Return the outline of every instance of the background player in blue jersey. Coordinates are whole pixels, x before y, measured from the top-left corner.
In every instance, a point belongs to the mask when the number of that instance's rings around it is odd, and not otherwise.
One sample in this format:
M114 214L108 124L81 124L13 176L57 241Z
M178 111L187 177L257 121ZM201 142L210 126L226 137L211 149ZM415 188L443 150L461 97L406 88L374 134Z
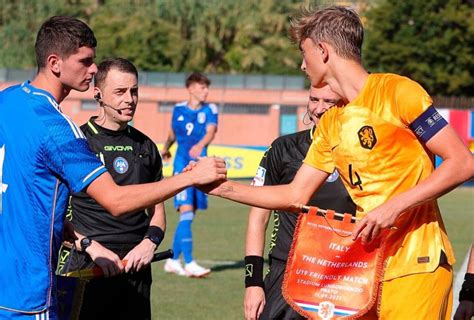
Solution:
M1 257L0 270L0 319L57 319L54 268L58 252L69 193L84 190L110 213L116 216L152 206L174 195L190 185L196 185L225 178L225 163L222 159L206 158L198 162L199 170L193 174L187 172L163 181L138 185L118 186L102 164L90 150L82 131L61 110L59 104L72 90L84 91L88 89L97 68L94 63L96 40L91 29L81 21L71 17L57 16L49 19L40 27L35 44L38 73L33 81L10 87L0 93L0 250Z
M217 106L205 102L209 91L210 79L199 73L192 73L187 77L186 84L189 95L188 101L176 104L173 111L171 129L162 151L162 156L166 160L171 157L169 149L176 140L178 145L173 168L174 175L180 173L190 161L207 155L207 148L214 138L217 130L218 116ZM168 259L164 267L166 272L193 277L203 277L210 273L210 269L201 267L194 261L192 253L193 243L191 226L197 209L203 210L207 208L207 195L194 187L189 187L175 196L175 206L180 213L180 220L176 229L173 243L174 259ZM181 252L184 256L185 268L181 266L180 258Z

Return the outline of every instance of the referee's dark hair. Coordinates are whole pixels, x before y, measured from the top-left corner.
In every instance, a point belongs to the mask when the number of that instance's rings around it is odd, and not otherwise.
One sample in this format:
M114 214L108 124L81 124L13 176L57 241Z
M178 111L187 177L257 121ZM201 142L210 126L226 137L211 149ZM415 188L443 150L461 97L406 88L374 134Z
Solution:
M36 63L37 61L38 71L46 66L48 56L52 54L56 54L64 59L77 52L79 48L84 46L86 47L95 48L97 44L97 41L92 30L82 21L69 16L54 16L43 23L37 35L35 45Z
M191 84L196 83L204 84L208 86L212 83L211 82L210 79L203 75L203 74L196 72L192 72L187 78L185 84L188 89Z
M107 75L110 70L115 69L121 72L133 74L138 78L138 72L135 66L128 59L120 58L110 58L104 60L97 66L98 70L94 78L94 83L95 87L102 89L106 79Z

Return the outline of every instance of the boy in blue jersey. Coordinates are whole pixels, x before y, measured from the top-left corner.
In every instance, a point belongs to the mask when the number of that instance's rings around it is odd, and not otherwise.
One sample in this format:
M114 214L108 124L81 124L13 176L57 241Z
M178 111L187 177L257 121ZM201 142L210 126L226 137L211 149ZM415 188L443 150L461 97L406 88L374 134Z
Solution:
M193 73L186 79L186 86L189 93L188 101L176 104L173 111L171 129L162 151L162 156L166 160L171 157L169 149L176 140L178 145L174 163L174 175L180 173L190 161L207 155L207 148L214 138L217 130L218 112L216 105L205 102L209 91L210 79L199 73ZM193 277L204 277L210 273L210 269L201 267L194 261L192 253L193 245L191 226L197 209L203 210L207 208L207 195L194 187L189 187L175 196L175 206L180 213L180 219L175 234L173 243L174 259L168 259L164 267L166 272ZM183 253L185 265L184 270L178 257Z
M10 87L0 93L0 250L1 257L0 270L0 319L57 319L54 268L61 239L64 219L69 193L84 190L110 213L117 216L151 206L173 196L187 187L225 178L225 163L222 159L208 158L199 161L200 171L194 174L184 173L163 181L138 185L118 186L102 164L90 150L82 132L61 110L59 104L72 90L87 91L97 68L94 63L96 40L92 31L86 24L72 17L57 16L49 19L42 25L38 33L35 45L38 73L34 80ZM116 267L123 272L123 266L118 262Z

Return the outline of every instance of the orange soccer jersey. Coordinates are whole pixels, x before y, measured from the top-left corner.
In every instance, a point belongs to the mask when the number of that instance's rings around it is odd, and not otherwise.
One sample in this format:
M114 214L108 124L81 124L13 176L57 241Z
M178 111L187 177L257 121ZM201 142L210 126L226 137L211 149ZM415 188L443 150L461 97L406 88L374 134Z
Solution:
M304 161L308 165L327 172L333 172L334 168L338 169L344 183L357 207L357 215L362 216L394 196L415 186L429 176L434 170L434 157L423 146L408 126L432 104L431 98L421 86L408 78L392 74L370 74L359 96L344 107L331 109L324 114L317 128L313 142ZM429 201L404 213L396 221L397 230L389 232L385 255L387 262L384 280L388 280L405 275L433 271L439 264L441 250L446 253L449 265L454 263L454 257L436 201Z

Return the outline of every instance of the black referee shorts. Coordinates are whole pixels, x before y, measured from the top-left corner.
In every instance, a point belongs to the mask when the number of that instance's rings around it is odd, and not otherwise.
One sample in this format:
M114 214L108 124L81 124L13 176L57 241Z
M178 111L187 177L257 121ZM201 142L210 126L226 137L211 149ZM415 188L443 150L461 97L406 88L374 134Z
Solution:
M149 266L140 271L133 273L125 273L118 276L107 278L100 278L89 280L85 286L83 294L79 317L80 320L105 320L109 319L118 320L147 320L151 319L151 311L150 296L152 280L151 267ZM76 252L74 256L69 258L72 260L69 266L69 271L81 269L90 268L95 265L87 254ZM113 248L112 250L122 259L133 246L121 246L121 249Z
M264 309L259 319L269 320L272 319L306 319L299 314L287 304L282 295L282 284L285 270L286 262L275 259L272 259L270 269L270 271L265 278L264 282L264 286L266 302Z

